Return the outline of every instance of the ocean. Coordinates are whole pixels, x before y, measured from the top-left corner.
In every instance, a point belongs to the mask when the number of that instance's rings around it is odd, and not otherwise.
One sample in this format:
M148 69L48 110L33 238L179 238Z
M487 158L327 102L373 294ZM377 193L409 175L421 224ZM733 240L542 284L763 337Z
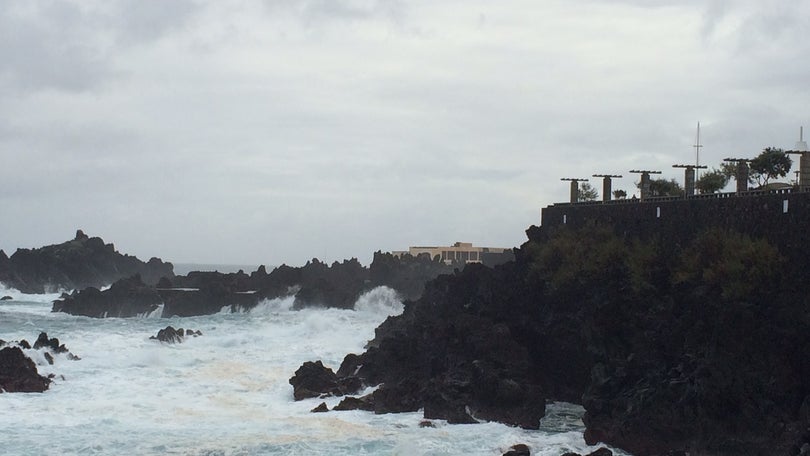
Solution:
M587 447L582 436L581 407L571 404L551 403L538 431L524 430L495 423L452 425L434 420L435 427L420 427L421 413L377 415L362 411L309 413L323 400L332 408L341 398L313 399L295 402L288 380L304 361L321 360L336 371L346 353L359 353L385 317L402 312L402 304L392 290L380 287L359 298L355 310L319 309L291 310L292 299L270 300L247 312L184 318L159 319L160 311L136 319L96 319L51 312L51 301L59 295L27 295L0 287L0 296L10 295L14 300L0 302L0 339L11 341L25 339L32 343L42 331L57 339L82 360L72 361L61 353L50 366L40 350L25 350L43 375L56 374L54 382L46 393L0 393L0 455L197 455L201 456L266 455L500 455L518 442L530 445L533 455L558 456L569 451L586 454L599 447ZM148 338L167 325L202 331L203 335L177 344L164 344Z

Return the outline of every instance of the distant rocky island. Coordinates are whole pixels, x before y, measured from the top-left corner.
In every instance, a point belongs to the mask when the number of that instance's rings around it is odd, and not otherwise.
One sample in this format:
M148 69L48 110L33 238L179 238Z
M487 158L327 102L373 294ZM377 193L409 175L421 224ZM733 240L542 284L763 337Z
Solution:
M155 284L163 277L174 277L172 265L157 258L151 258L148 262L144 262L133 256L119 253L112 244L105 244L100 237L90 237L78 230L73 240L58 244L32 249L19 249L9 257L0 249L0 283L25 293L36 294L50 292L106 286L120 279L138 275L148 284Z

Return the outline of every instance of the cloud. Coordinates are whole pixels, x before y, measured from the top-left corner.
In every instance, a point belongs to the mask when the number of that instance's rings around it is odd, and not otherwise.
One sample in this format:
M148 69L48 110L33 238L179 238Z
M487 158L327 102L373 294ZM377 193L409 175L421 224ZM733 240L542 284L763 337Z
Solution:
M701 122L704 145L701 161L711 165L730 155L754 155L765 145L791 146L806 112L808 93L800 21L808 8L797 4L767 10L755 2L591 1L450 1L302 0L253 2L231 1L53 1L13 2L0 15L0 94L0 159L4 164L4 179L0 181L0 249L62 241L80 227L142 257L157 255L176 261L300 263L316 255L330 261L356 255L367 261L376 249L400 249L412 244L463 241L506 246L522 243L525 226L539 222L539 207L567 199L568 188L559 178L605 173L625 174L614 186L632 192L634 178L626 173L633 168L662 169L666 178L683 178L671 165L692 160L696 121Z

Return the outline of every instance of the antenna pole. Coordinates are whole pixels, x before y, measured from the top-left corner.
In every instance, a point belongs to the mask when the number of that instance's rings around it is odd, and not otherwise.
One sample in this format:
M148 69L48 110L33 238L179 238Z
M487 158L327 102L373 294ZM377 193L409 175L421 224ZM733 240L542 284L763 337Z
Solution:
M703 147L700 142L700 124L698 120L697 126L696 141L694 145L692 146L695 148L696 158L696 169L699 169L700 163L699 157L700 149L701 148ZM699 175L699 172L696 172L696 179Z

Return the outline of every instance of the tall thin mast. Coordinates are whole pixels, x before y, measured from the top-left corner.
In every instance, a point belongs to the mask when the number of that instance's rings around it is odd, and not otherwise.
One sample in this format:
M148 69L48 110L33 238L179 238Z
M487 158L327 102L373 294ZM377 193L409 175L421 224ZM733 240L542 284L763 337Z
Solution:
M699 154L700 156L700 150L703 146L700 142L700 124L698 120L697 127L696 140L694 145L696 156L696 160L695 165L698 170L700 166ZM696 174L696 179L699 175L699 170Z

